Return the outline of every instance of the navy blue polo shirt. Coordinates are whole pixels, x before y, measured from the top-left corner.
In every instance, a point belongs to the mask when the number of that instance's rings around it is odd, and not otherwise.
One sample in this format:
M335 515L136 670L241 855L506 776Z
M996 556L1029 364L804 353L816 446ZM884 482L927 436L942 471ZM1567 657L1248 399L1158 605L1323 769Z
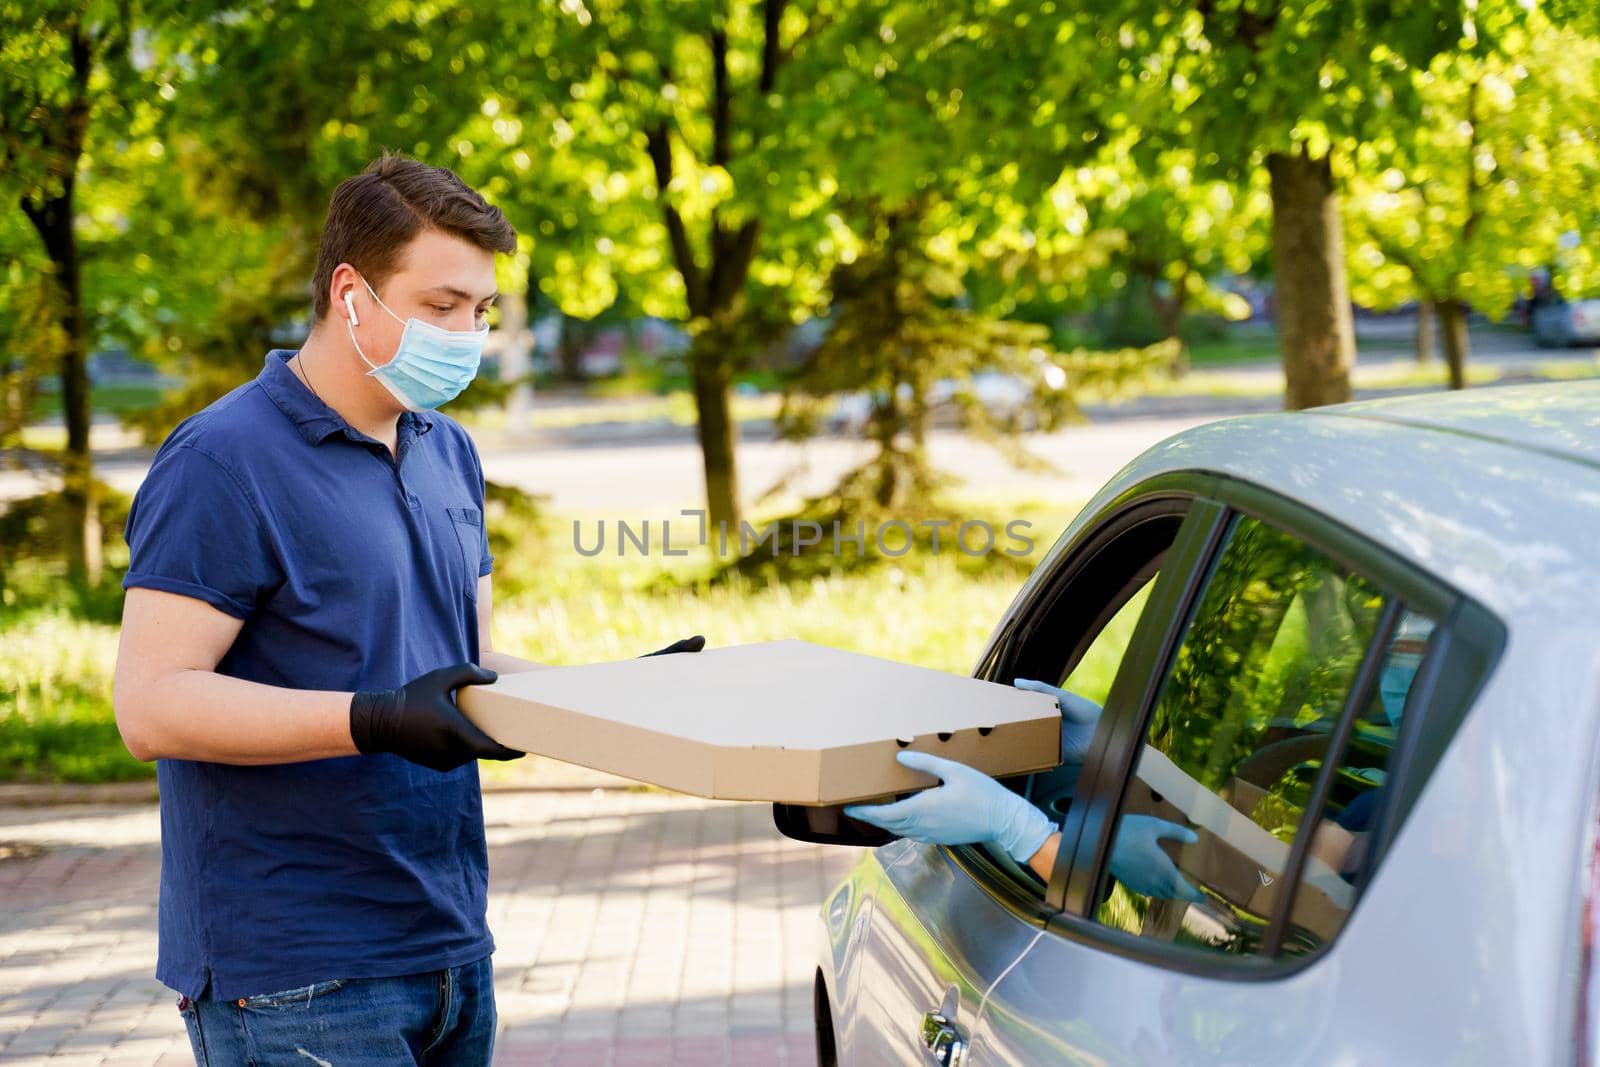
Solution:
M356 430L315 396L286 365L293 351L272 350L260 374L181 423L163 443L132 504L125 529L132 559L122 587L145 587L197 598L243 621L241 630L215 670L223 674L284 688L343 691L395 688L437 667L478 659L477 580L492 568L483 518L484 481L476 448L459 423L434 411L400 416L396 452ZM494 947L486 922L487 856L477 764L441 773L385 753L252 767L176 759L158 760L162 848L157 979L194 999L209 982L221 1000L279 991L333 978L384 977L452 967L490 955ZM173 709L188 716L216 714L204 706Z

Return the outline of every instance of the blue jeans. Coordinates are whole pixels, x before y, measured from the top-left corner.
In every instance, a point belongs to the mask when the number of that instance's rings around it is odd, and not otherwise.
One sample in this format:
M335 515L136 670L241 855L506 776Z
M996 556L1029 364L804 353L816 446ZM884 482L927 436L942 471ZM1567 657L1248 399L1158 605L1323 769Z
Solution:
M480 960L443 970L387 978L333 979L289 990L226 1001L214 1000L209 987L198 1001L182 996L178 1002L199 1067L276 1067L281 1064L308 1067L324 1063L345 1067L390 1067L397 1064L488 1065L491 1061L497 1021L490 956Z

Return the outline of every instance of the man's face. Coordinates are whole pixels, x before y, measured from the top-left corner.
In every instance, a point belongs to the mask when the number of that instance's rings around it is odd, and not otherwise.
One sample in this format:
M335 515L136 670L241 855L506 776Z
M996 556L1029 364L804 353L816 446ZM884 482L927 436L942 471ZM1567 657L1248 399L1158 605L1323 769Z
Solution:
M413 317L450 331L469 332L482 328L488 310L498 297L493 253L469 241L435 230L423 229L402 250L399 270L381 283L366 279L400 322L384 313L358 279L353 284L362 347L376 366L386 364L397 350L406 319Z

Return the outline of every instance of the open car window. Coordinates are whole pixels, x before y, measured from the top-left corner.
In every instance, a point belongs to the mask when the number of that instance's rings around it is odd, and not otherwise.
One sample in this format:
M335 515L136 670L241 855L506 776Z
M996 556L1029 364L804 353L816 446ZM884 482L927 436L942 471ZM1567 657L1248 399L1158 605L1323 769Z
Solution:
M1189 508L1187 498L1168 498L1126 508L1090 532L1073 558L1067 559L1054 579L1041 588L1025 620L1026 635L1013 656L1001 663L992 680L1008 684L1019 678L1029 678L1063 688L1096 705L1104 704L1148 599L1166 552L1177 537ZM1059 827L1072 798L1082 764L1076 758L1050 770L1003 780L1006 785L1029 799ZM974 846L988 858L985 868L1031 898L1043 899L1045 883L1031 871L1015 863L998 847Z
M1155 580L1152 575L1143 582L1102 628L1065 676L1041 679L1103 709ZM1074 758L1068 758L1058 768L1029 775L1023 793L1060 826L1070 806L1083 765ZM1078 741L1093 728L1080 726Z

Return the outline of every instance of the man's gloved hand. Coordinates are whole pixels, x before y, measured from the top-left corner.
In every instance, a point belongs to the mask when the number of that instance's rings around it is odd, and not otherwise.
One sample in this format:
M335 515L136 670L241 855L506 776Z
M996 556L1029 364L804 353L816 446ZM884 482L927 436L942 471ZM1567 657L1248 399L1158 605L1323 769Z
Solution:
M433 670L395 690L357 692L350 705L350 734L361 754L391 753L438 771L450 771L473 759L513 760L526 754L498 744L466 718L455 705L453 691L464 685L493 683L498 674L470 662Z
M1062 719L1061 759L1063 763L1081 764L1085 761L1102 708L1085 697L1040 681L1019 678L1014 680L1014 686L1021 689L1042 693L1055 697Z
M1193 844L1199 839L1194 831L1154 816L1132 814L1122 817L1109 864L1111 874L1131 891L1157 899L1176 899L1197 903L1204 900L1203 894L1182 877L1176 866L1158 843L1164 839Z
M689 638L682 639L664 648L643 655L639 658L658 655L681 653L693 653L701 651L705 645L705 638L699 634Z
M916 751L901 751L896 756L901 765L939 777L943 784L900 801L884 805L847 805L845 814L898 835L926 843L950 845L995 841L1018 863L1025 863L1038 851L1055 827L1043 812L990 777L959 762Z

